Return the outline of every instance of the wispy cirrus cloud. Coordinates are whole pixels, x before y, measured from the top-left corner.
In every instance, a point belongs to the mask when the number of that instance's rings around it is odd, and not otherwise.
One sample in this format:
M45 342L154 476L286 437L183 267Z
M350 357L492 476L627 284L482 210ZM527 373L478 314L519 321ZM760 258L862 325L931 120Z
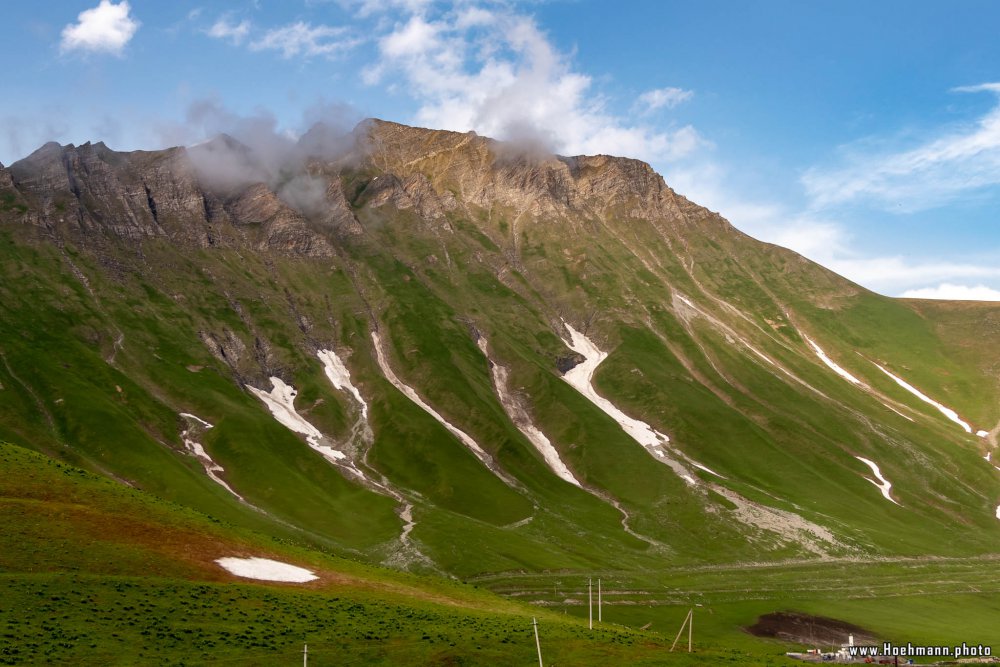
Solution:
M227 41L234 45L240 45L250 33L251 27L250 21L245 19L237 23L232 20L230 16L226 15L221 17L209 28L204 32L210 37Z
M281 53L282 57L288 59L298 56L310 57L321 56L331 57L349 51L362 41L353 35L351 29L345 26L314 25L301 21L268 30L258 39L250 43L249 48L255 51L275 50Z
M955 88L953 92L966 93L988 92L998 96L998 103L972 124L939 130L938 135L910 148L893 151L876 151L856 146L845 148L845 164L835 167L814 167L803 173L802 182L814 208L828 208L849 203L860 202L891 211L906 213L937 207L979 190L1000 185L1000 83L988 83L979 85Z
M637 106L644 113L650 113L659 109L672 109L689 100L694 96L693 91L675 87L666 87L647 91L641 94L637 99Z
M981 256L957 260L945 260L920 258L898 253L893 254L873 252L862 245L849 226L838 219L837 211L818 211L735 191L730 185L730 176L724 166L710 161L667 174L670 185L695 201L719 212L741 230L756 238L791 249L845 277L874 291L891 296L916 296L913 291L921 289L920 298L950 298L994 300L992 294L981 289L983 281L1000 281L1000 263Z
M116 4L108 0L101 0L98 6L81 12L78 16L76 23L66 25L61 32L60 50L63 54L76 51L95 53L102 52L121 56L125 47L139 29L141 23L130 15L131 7L126 0Z

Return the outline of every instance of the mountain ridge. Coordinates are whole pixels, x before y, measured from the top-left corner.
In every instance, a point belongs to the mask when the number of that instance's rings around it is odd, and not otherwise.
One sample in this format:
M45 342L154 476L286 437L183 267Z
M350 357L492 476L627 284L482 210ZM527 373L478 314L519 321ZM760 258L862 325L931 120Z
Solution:
M5 438L46 450L205 511L222 511L232 520L293 532L298 538L375 559L463 574L514 568L578 568L608 560L580 544L580 535L619 552L640 571L666 555L686 561L978 550L996 545L993 511L1000 488L984 458L996 442L957 431L878 368L893 372L955 409L978 430L993 431L999 388L989 342L1000 335L963 315L880 297L790 251L750 239L718 215L678 195L645 162L605 156L557 157L477 136L368 120L345 139L324 131L268 155L226 136L192 148L116 153L100 143L64 147L51 143L11 166L0 228L7 239L3 386L25 386L22 398L1 394ZM371 409L362 416L352 397L323 376L329 355L336 356ZM193 457L181 412L215 424ZM565 379L582 349L591 350L590 390ZM321 509L353 505L371 516L371 531L347 513L334 522ZM912 528L921 522L955 537L953 546L935 546ZM464 530L489 549L456 551L448 542ZM894 490L883 498L863 460L876 462ZM95 415L120 421L122 433L102 436ZM912 460L938 467L926 480L906 473ZM871 515L859 517L844 498L862 498ZM213 482L203 465L213 465L235 496ZM46 360L37 351L46 345L67 349ZM407 559L408 538L428 560ZM126 455L119 451L124 441L144 444ZM505 387L490 370L504 368Z

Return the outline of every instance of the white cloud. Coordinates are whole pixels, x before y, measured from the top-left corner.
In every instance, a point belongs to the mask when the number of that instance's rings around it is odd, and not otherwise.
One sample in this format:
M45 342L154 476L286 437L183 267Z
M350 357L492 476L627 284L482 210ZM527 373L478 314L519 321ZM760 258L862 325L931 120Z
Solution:
M78 16L77 24L67 24L61 32L60 52L67 53L73 51L96 52L106 52L119 56L142 24L130 16L130 4L125 1L115 4L109 0L102 0L97 7L83 11Z
M270 50L280 51L282 55L286 59L301 55L306 57L321 56L333 56L349 50L358 44L360 40L348 36L349 30L343 27L320 25L316 26L301 21L267 31L262 38L250 44L250 49L255 51Z
M231 22L227 16L222 16L205 32L209 36L218 39L226 40L235 45L240 45L250 32L251 26L249 20L244 20L238 23Z
M418 56L441 50L442 45L438 38L439 34L447 27L443 24L428 22L419 16L414 16L405 25L386 36L380 42L380 48L383 54L390 58L403 58L411 56Z
M878 254L861 247L846 225L828 212L804 211L775 201L761 200L734 187L726 170L717 163L701 162L681 170L669 171L666 177L669 185L688 198L721 214L740 230L758 239L788 248L859 284L882 294L898 295L928 284L985 281L1000 285L1000 264L984 259L966 261L930 260L895 254Z
M434 0L338 0L338 4L347 9L354 10L358 18L365 18L370 16L392 12L421 13L433 4Z
M812 168L805 172L802 182L815 207L823 208L855 201L867 201L887 210L907 213L944 205L956 198L987 187L1000 185L1000 101L972 125L940 130L937 136L907 150L874 152L861 148L848 149L847 165L835 168ZM988 83L980 85L953 89L957 92L991 92L1000 96L1000 83Z
M546 149L568 154L605 153L639 158L652 162L672 161L685 157L710 144L690 125L665 129L630 120L609 110L609 101L593 90L592 78L575 70L568 56L556 49L533 19L499 5L485 7L465 4L432 17L425 11L416 12L396 24L378 40L380 60L362 74L367 84L379 83L396 74L403 79L396 83L420 104L414 122L430 127L463 131L473 130L494 138L524 140L527 135L546 139Z
M943 283L935 287L907 290L901 296L907 298L991 301L1000 302L1000 290L996 290L981 284L973 286L962 285L949 283Z
M667 87L663 88L650 90L640 95L637 100L638 105L646 114L662 108L671 109L691 99L694 95L693 91L683 89L675 87Z

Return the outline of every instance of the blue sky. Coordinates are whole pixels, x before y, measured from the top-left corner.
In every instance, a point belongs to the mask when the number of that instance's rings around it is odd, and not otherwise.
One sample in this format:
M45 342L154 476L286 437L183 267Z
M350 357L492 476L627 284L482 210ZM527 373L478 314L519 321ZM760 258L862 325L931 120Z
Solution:
M120 151L192 143L241 121L295 136L320 117L350 124L366 116L544 144L560 154L607 153L637 157L650 162L676 191L721 213L752 236L793 248L868 287L885 294L1000 299L1000 22L1000 4L993 2L702 1L696 2L498 2L491 0L247 0L241 2L122 0L54 0L43 4L5 2L0 47L5 73L0 105L0 161L7 165L49 140L71 143L102 140Z

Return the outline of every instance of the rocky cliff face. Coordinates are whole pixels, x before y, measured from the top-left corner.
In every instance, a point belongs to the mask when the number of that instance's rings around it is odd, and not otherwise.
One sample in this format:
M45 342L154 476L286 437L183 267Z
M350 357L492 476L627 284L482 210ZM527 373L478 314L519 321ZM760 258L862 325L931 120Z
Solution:
M455 208L454 198L448 198L448 193L457 192L462 203L488 208L492 206L506 207L531 216L558 215L615 215L669 220L680 218L679 198L647 163L632 159L606 156L564 157L520 150L474 134L421 129L373 119L359 127L367 139L362 145L367 163L379 171L395 176L398 188L410 193L416 188L423 193L421 199L433 210ZM411 180L415 176L424 176L426 182L420 185ZM395 197L403 202L407 199L400 194Z
M6 178L34 205L30 221L51 230L65 228L71 233L88 235L103 234L132 241L163 236L173 241L203 247L248 245L257 249L309 256L326 256L333 252L323 235L310 228L303 216L277 197L264 183L255 183L230 192L221 192L198 173L186 149L174 148L162 151L117 153L100 143L79 146L50 143L12 166ZM350 215L343 205L331 214L338 221Z
M13 188L13 180L11 175L9 171L0 162L0 188Z
M376 120L362 122L336 158L316 159L278 170L265 167L249 149L225 134L191 149L174 148L161 151L118 153L101 143L76 146L50 143L0 173L0 186L13 185L35 204L33 222L51 230L64 227L82 235L104 232L116 238L136 240L161 237L201 247L245 245L256 249L309 256L329 256L338 235L357 235L364 231L354 212L360 206L412 211L425 222L447 226L446 214L459 211L471 217L475 209L508 211L514 219L642 218L675 226L691 216L710 216L714 223L728 228L728 223L675 194L649 165L636 160L606 156L563 157L525 152L477 135L422 129ZM301 177L313 191L308 205L292 190ZM349 196L342 184L354 177L354 190ZM287 171L293 168L297 173L289 183ZM369 174L359 181L353 174Z

